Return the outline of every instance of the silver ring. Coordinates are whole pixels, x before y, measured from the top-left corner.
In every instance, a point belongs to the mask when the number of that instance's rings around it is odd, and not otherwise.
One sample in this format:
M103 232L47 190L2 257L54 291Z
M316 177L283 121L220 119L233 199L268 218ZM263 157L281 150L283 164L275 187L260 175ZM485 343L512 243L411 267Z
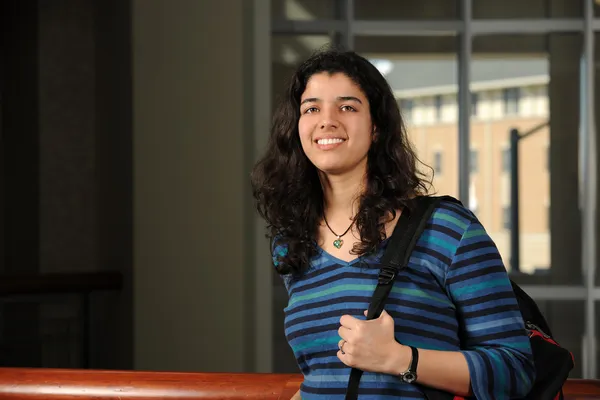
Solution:
M346 342L344 339L341 344L340 343L339 348L342 354L346 354L343 349L343 347Z

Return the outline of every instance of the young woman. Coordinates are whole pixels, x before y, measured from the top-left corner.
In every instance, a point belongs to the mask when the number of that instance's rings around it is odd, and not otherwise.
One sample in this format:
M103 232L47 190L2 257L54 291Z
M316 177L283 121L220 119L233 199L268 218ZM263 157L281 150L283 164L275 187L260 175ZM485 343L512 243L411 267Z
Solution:
M366 321L365 314L377 282L380 260L399 217L412 198L427 194L428 184L418 170L417 159L409 143L396 101L387 82L374 66L356 53L329 50L317 53L300 66L275 114L268 148L251 175L258 211L267 222L272 243L274 265L283 278L289 294L289 302L285 310L285 333L305 379L296 398L305 399L344 399L351 366L363 370L359 393L361 399L382 399L391 398L426 399L420 387L428 386L460 396L471 396L484 400L518 398L528 393L534 379L534 368L530 344L506 270L496 247L478 220L470 211L455 203L443 202L432 216L411 257L409 265L397 277L383 313L379 319ZM417 360L415 383L405 377L413 359Z

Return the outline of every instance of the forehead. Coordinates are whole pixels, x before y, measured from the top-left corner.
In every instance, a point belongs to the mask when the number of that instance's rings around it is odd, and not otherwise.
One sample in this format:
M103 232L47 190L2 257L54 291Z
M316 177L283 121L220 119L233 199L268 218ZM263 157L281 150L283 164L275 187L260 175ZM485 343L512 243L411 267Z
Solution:
M365 95L361 89L356 83L343 73L338 73L330 74L326 72L321 72L313 75L308 80L304 93L302 94L302 98L309 97L335 97L352 95L359 98L366 99Z

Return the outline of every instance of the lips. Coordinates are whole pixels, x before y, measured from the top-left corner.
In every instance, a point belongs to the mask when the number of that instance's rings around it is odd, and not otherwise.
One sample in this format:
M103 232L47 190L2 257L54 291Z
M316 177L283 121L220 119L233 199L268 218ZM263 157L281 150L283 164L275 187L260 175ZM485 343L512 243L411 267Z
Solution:
M329 137L325 138L320 138L315 140L315 143L318 149L326 151L329 150L333 150L343 145L346 141L346 139L337 137Z

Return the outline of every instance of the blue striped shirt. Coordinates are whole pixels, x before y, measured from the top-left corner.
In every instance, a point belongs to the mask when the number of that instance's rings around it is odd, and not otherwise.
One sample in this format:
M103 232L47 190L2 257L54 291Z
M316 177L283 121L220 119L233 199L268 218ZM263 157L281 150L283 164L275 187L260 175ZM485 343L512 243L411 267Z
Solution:
M430 219L411 256L409 264L397 277L385 308L395 321L395 338L400 343L426 349L463 352L468 364L473 392L477 399L506 399L523 397L530 390L535 376L532 352L521 315L505 268L495 245L478 220L470 211L457 204L442 201ZM362 256L347 263L322 250L312 259L310 267L300 278L283 277L290 300L285 310L285 334L304 378L300 393L303 399L343 399L351 370L337 358L339 318L346 313L362 320L377 282L379 262L388 243L386 239L376 253ZM360 383L360 399L425 399L418 385L404 383L397 377L386 374L365 372ZM285 254L285 244L277 243L273 249L273 261L277 265L279 255Z

